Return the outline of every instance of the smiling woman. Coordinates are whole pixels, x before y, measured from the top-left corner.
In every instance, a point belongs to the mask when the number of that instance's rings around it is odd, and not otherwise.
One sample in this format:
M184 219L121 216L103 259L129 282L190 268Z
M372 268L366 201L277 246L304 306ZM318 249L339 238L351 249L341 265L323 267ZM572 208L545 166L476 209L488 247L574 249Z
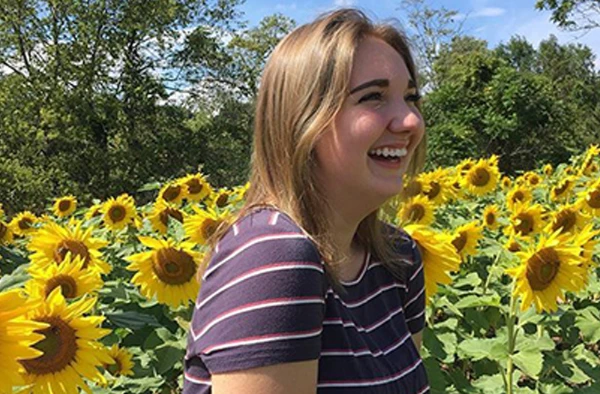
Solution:
M236 217L212 230L208 242L212 247L199 271L202 283L190 329L185 366L184 393L363 393L368 386L370 393L429 393L426 371L418 352L424 323L425 289L421 255L415 242L405 231L382 222L378 211L389 199L402 192L404 175L414 175L423 165L425 146L424 122L419 110L420 99L414 64L404 36L390 24L374 24L358 10L342 9L322 16L288 34L275 49L263 72L256 108L251 178L244 205Z

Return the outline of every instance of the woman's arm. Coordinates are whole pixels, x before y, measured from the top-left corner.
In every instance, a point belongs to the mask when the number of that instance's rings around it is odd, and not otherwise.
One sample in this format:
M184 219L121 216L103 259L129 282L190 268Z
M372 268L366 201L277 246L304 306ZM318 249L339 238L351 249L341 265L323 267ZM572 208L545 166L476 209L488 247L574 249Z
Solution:
M318 366L318 360L309 360L305 361L279 364L239 371L225 373L213 374L211 378L212 384L212 392L215 394L228 394L232 393L241 394L253 394L257 393L266 394L312 394L316 393Z
M420 354L422 343L422 341L423 331L419 331L419 332L412 334L412 339L416 347Z

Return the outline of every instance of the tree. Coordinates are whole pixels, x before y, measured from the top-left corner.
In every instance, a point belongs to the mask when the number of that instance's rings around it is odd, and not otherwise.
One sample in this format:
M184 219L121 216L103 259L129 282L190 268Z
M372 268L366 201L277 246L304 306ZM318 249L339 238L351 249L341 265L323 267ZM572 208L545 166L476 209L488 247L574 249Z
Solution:
M592 29L600 27L600 0L538 0L535 7L540 10L548 10L552 11L551 20L561 28L571 31L588 31Z
M407 23L410 28L409 38L416 53L419 66L420 76L423 80L420 85L427 89L434 89L438 87L440 82L435 72L433 65L437 60L442 46L447 44L454 38L461 34L462 24L457 22L458 12L454 10L449 10L444 7L438 9L429 7L424 0L402 0L402 8L408 12L408 18Z

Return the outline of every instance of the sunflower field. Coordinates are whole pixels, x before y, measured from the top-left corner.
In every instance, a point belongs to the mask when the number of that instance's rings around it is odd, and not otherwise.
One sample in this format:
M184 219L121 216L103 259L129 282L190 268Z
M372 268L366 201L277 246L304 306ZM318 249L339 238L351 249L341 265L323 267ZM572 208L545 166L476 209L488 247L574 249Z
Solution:
M406 229L419 244L424 264L427 300L427 323L422 354L434 393L600 393L600 286L598 265L600 250L600 148L592 144L586 152L555 168L550 165L512 177L503 176L498 169L498 157L468 159L453 167L440 168L406 180L404 193L384 207L383 218ZM149 184L142 191L157 191L155 202L141 206L128 193L88 206L80 206L75 195L60 196L41 216L25 211L8 218L0 208L0 393L175 393L181 389L188 324L199 287L195 274L205 255L207 238L241 206L248 185L227 189L213 187L204 174L196 173L161 185Z

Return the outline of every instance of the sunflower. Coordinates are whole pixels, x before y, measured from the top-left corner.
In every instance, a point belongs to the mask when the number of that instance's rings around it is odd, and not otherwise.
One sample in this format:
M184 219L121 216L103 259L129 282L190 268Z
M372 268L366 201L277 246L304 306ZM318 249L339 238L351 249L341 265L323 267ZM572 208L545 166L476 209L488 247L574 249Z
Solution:
M513 253L517 252L522 250L522 246L520 241L519 243L520 238L512 236L508 238L508 239L504 245L505 249Z
M498 168L492 165L486 160L480 159L472 166L469 169L465 174L463 178L464 187L469 190L470 193L477 196L481 196L486 194L495 190L500 176Z
M33 347L44 353L39 357L21 362L25 370L24 377L26 384L31 385L34 393L78 393L80 388L88 392L92 392L82 378L86 378L93 381L106 382L96 367L111 361L99 340L111 331L99 327L104 318L103 316L82 316L93 308L96 298L84 298L68 305L60 290L56 287L50 294L44 303L27 314L29 318L38 322L47 323L49 327L35 331L45 337Z
M531 205L527 204L519 203L515 205L510 217L510 225L505 228L505 234L511 236L530 237L540 232L544 225L542 217L543 213L543 208L538 204Z
M477 246L478 242L482 237L482 227L475 221L473 221L462 225L456 229L450 237L452 245L454 246L456 251L460 256L463 259L470 255L475 255L477 252Z
M590 185L586 190L579 192L578 197L577 203L581 205L582 210L590 214L595 217L600 217L600 179Z
M164 202L164 200L157 199L154 204L151 212L147 216L154 230L162 234L166 234L168 230L168 227L170 219L174 219L181 223L185 222L183 212L174 206Z
M5 212L4 212L2 203L0 203L0 220L3 220L5 215Z
M468 158L463 160L455 167L456 173L462 176L476 163L474 159L470 158Z
M514 210L516 205L520 203L525 204L531 202L533 198L531 191L526 187L517 185L508 192L506 198L506 203L509 210Z
M202 259L201 254L192 250L195 245L189 241L178 244L170 240L160 240L140 236L138 238L142 244L152 249L151 251L139 253L125 259L131 263L126 269L136 272L131 281L140 287L140 291L147 299L155 296L159 302L175 308L181 305L186 305L197 297L199 284L195 279L196 270Z
M582 264L583 258L579 256L580 249L578 245L568 244L566 235L560 235L557 231L548 236L542 235L537 245L524 252L518 252L517 256L521 259L521 264L517 268L508 269L507 273L517 281L513 292L514 296L522 296L521 310L526 311L533 302L538 312L545 311L553 312L557 310L557 298L564 298L563 290L578 291L584 287L587 273L585 268Z
M90 220L95 217L101 216L102 214L102 209L104 205L103 203L96 203L89 208L85 214L85 218L86 220Z
M458 175L456 175L448 180L448 201L452 201L459 200L463 199L465 195L465 190L462 184L462 178Z
M594 266L596 265L593 259L594 250L599 241L593 239L600 234L600 230L593 231L593 224L588 224L579 232L571 238L572 242L576 245L580 247L580 252L579 256L584 260L582 264L588 274L586 276L586 286L589 278L589 273L591 272L590 267Z
M548 177L552 175L554 171L552 165L548 163L544 166L542 171L546 177Z
M213 209L222 209L228 207L232 201L230 201L232 195L232 191L226 188L222 188L217 191L213 191L213 192L209 197L207 206Z
M18 360L24 360L39 357L43 352L30 347L45 337L34 331L47 328L48 324L29 320L25 316L26 312L40 304L40 300L28 300L21 289L0 292L0 393L9 393L13 391L10 387L24 384L20 375L21 367Z
M103 216L104 225L113 231L122 229L135 220L136 216L136 210L134 198L127 194L123 194L116 198L111 198L104 203L102 208Z
M103 365L104 369L108 371L111 375L116 377L121 376L133 375L133 369L132 355L127 349L118 347L115 343L108 350L108 354L112 360L112 363L107 363Z
M581 213L581 207L577 204L569 204L561 207L556 211L551 213L551 216L549 222L546 227L546 232L551 233L558 231L562 234L565 233L570 233L575 234L579 229L583 228L585 224L590 218Z
M426 173L420 174L420 179L426 185L426 189L423 193L435 206L443 205L448 199L450 193L448 185L448 170L437 168L436 170Z
M77 205L77 201L75 197L71 195L67 195L69 196L64 196L56 199L53 205L53 211L55 215L60 218L66 217L71 215L75 210Z
M60 265L50 264L43 270L32 270L30 274L32 278L24 286L31 297L46 299L55 288L60 287L63 297L67 299L79 298L85 294L91 294L95 293L101 289L103 285L100 273L94 270L87 270L83 269L84 259L77 255L73 259L71 253L68 253Z
M38 222L38 218L34 214L29 211L25 211L18 214L13 218L9 224L14 234L22 236L28 235L36 231L34 225Z
M6 223L2 221L0 221L0 245L4 245L11 244L13 241L13 232L10 226Z
M110 272L111 268L109 264L101 260L102 254L99 250L107 245L107 242L96 238L92 238L93 226L84 231L81 227L83 223L72 219L67 226L63 227L55 223L49 223L35 233L27 247L33 253L30 258L31 262L30 272L37 269L44 269L49 265L62 263L69 252L76 256L80 256L84 261L83 268L91 268L105 274Z
M499 209L496 204L486 206L483 212L483 217L482 222L484 226L491 230L497 229L499 225L498 221L499 215Z
M431 201L426 197L422 195L418 195L401 204L396 216L401 224L408 224L410 223L415 224L430 225L435 220L434 216L435 208Z
M550 194L550 198L553 202L564 200L569 196L570 192L575 186L575 178L571 176L567 176L569 177L564 178L555 186L551 188Z
M534 188L540 185L542 179L537 173L530 171L529 171L524 174L524 176L526 180L529 185L530 186Z
M179 205L183 200L186 196L187 191L187 187L179 182L171 182L164 185L159 192L157 200L162 200L167 203L175 205Z
M426 226L411 224L403 228L408 232L419 247L424 272L426 297L427 303L429 303L431 298L437 291L438 285L451 283L452 279L448 273L458 271L460 264L460 257L457 253L449 238L443 234L437 232Z
M410 177L405 174L403 182L403 190L401 194L403 199L409 199L420 194L424 194L424 193L429 191L428 185L427 185L421 180L419 176L414 177Z
M209 208L205 210L196 207L192 207L197 214L187 217L183 226L185 231L186 237L192 242L202 245L204 245L207 241L214 233L217 228L224 222L228 221L230 217L230 211L217 212Z
M232 203L236 203L245 200L246 196L246 194L250 186L250 182L246 182L246 184L239 186L234 187L232 191Z
M577 172L573 167L569 166L567 166L566 168L565 166L564 173L568 176L574 176L578 173Z
M212 190L211 186L206 179L204 175L197 173L198 174L188 175L184 178L180 178L177 183L183 185L185 188L185 195L188 200L199 202L202 201L211 194Z
M512 182L511 178L507 176L503 176L501 180L501 186L503 190L508 190L512 186Z

